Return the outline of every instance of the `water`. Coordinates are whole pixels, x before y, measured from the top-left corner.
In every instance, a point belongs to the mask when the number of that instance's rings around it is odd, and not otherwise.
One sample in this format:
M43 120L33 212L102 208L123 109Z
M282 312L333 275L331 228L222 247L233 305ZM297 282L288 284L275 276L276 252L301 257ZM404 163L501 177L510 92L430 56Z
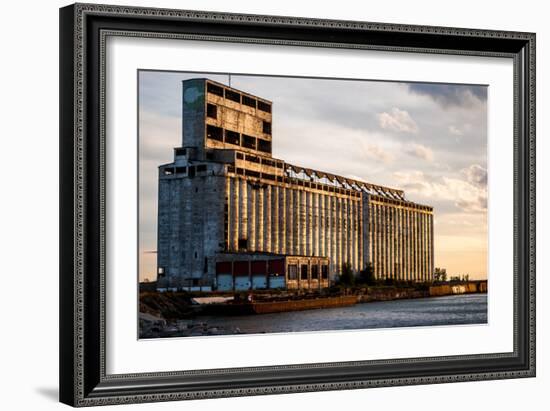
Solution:
M487 323L487 294L464 295L365 303L347 307L255 315L216 317L204 316L198 317L194 320L208 324L208 328L217 328L220 334L242 333L246 334L333 330L370 329L379 328L425 326L468 324L482 324Z

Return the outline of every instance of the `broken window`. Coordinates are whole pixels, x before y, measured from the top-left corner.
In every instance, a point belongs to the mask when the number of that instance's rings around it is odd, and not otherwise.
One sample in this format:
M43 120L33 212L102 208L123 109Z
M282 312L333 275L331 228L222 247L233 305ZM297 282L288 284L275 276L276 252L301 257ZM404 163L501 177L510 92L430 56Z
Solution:
M225 91L225 98L235 102L240 103L240 99L241 95L238 93L234 91L227 89Z
M296 280L297 278L297 274L298 270L297 265L293 264L289 265L288 266L288 279L291 280Z
M300 279L303 280L307 280L308 278L308 265L306 264L302 264L301 267Z
M207 117L214 118L212 119L217 119L217 106L213 104L208 103L207 106Z
M245 175L248 176L259 178L260 177L260 173L255 171L249 170L245 170Z
M223 97L223 88L219 86L209 83L207 83L207 91L212 94L217 95L221 97Z
M261 162L260 161L259 157L251 155L246 155L246 161L257 163Z
M271 123L266 121L263 121L263 133L271 135Z
M256 101L255 99L245 95L243 95L242 98L242 103L253 108L256 108Z
M248 247L248 240L245 238L239 238L238 243L238 248L241 250L246 250Z
M271 142L266 140L260 139L258 139L258 150L263 152L270 153L271 153Z
M186 156L187 154L187 149L183 148L176 148L175 151L175 155L178 156Z
M271 113L271 105L264 102L258 100L257 106L259 110L269 113Z
M207 125L207 138L212 139L218 141L223 141L223 130L222 128L210 125Z
M229 130L225 130L225 142L230 144L239 145L240 145L240 134L237 132L236 132Z
M317 265L312 265L311 268L311 279L318 279L319 270Z
M256 149L256 138L245 134L243 134L242 137L243 137L242 142L242 146L246 148L255 149Z
M198 165L197 167L197 171L200 172L205 171L207 170L207 166L205 165Z

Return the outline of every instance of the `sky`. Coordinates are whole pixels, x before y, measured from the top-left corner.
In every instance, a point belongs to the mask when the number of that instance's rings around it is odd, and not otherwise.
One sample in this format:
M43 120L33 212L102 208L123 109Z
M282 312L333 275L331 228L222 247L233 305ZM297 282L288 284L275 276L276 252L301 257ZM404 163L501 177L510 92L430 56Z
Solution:
M273 102L272 141L273 156L293 164L404 190L406 199L434 207L434 241L435 267L446 268L449 276L468 274L470 279L485 279L487 275L487 86L478 85L417 83L357 80L231 75L231 86L269 100ZM230 76L217 74L139 71L139 244L140 280L156 278L156 233L158 166L173 161L173 148L181 145L181 80L206 77L227 84Z

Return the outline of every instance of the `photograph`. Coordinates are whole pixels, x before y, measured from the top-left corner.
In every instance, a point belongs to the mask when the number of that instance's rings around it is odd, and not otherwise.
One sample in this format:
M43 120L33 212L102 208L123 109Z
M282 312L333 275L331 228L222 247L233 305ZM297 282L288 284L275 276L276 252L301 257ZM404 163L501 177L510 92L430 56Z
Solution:
M489 409L497 404L520 409L528 397L544 392L537 372L536 293L536 60L550 54L541 53L536 31L547 32L540 13L530 20L528 6L509 15L494 12L494 6L459 7L451 13L430 5L345 4L323 6L217 2L205 0L192 6L135 4L60 4L58 42L59 61L51 67L58 80L33 82L29 69L15 83L60 88L35 95L60 97L57 117L48 104L16 121L13 128L35 138L38 161L58 157L59 253L46 252L60 266L58 283L44 276L43 266L31 269L43 283L33 282L30 290L48 299L58 295L58 332L45 339L58 353L57 375L41 378L45 392L58 379L59 402L75 407L147 404L156 409L169 407L172 400L243 408L237 397L248 397L252 408L282 409L303 399L317 408L327 409L367 401L374 407L387 407L389 391L394 392L397 406L464 406L451 398L469 398ZM22 156L10 155L9 179L28 200L12 202L18 207L33 206L50 191L36 167L23 167L33 178L15 178ZM22 218L9 218L28 247L27 217L40 215L39 226L56 221L30 211ZM39 327L54 328L44 304L30 316ZM59 128L59 145L44 144L47 120ZM27 247L9 273L18 273L26 261L44 262L44 254L30 259ZM48 332L26 324L28 342ZM29 95L16 86L12 106ZM55 52L45 47L25 47L51 57ZM42 243L51 244L53 229L48 229ZM27 179L38 190L20 189ZM35 62L16 66L36 68Z
M138 280L139 284L138 319L139 339L355 330L406 327L452 326L488 323L487 122L488 88L487 84L426 83L409 81L275 76L240 73L185 72L139 69L136 74L138 95Z

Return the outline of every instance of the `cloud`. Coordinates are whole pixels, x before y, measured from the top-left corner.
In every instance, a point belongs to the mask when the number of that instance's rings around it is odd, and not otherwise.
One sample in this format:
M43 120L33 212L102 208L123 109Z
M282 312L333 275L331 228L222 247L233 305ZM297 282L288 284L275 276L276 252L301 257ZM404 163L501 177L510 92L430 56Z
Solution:
M380 161L386 164L389 164L393 162L394 158L393 154L389 151L386 150L379 145L374 143L368 143L364 141L361 141L360 148L360 153L361 157L363 157L367 159L376 160Z
M427 83L410 83L408 86L410 91L416 94L428 96L441 105L446 108L453 106L463 106L470 107L481 102L486 102L487 98L487 86L462 85Z
M456 136L462 136L463 134L462 130L461 130L457 127L453 125L452 125L448 127L448 129L449 133Z
M383 129L387 129L393 131L416 134L419 129L416 123L407 111L401 110L399 108L393 107L390 112L391 113L383 112L378 114L379 125Z
M465 176L468 182L474 185L482 188L486 188L487 184L487 169L479 165L475 164L461 170L461 174Z
M414 171L410 172L397 172L393 173L393 177L398 181L400 187L409 193L418 194L427 199L434 201L449 201L462 211L470 213L486 212L487 206L487 192L486 187L478 184L477 180L473 182L455 177L442 176L440 177L431 177L425 174L421 171ZM480 177L477 173L475 177Z
M433 161L434 156L433 155L433 151L429 148L420 144L412 143L405 149L406 153L414 157L415 157L426 160L427 161Z

